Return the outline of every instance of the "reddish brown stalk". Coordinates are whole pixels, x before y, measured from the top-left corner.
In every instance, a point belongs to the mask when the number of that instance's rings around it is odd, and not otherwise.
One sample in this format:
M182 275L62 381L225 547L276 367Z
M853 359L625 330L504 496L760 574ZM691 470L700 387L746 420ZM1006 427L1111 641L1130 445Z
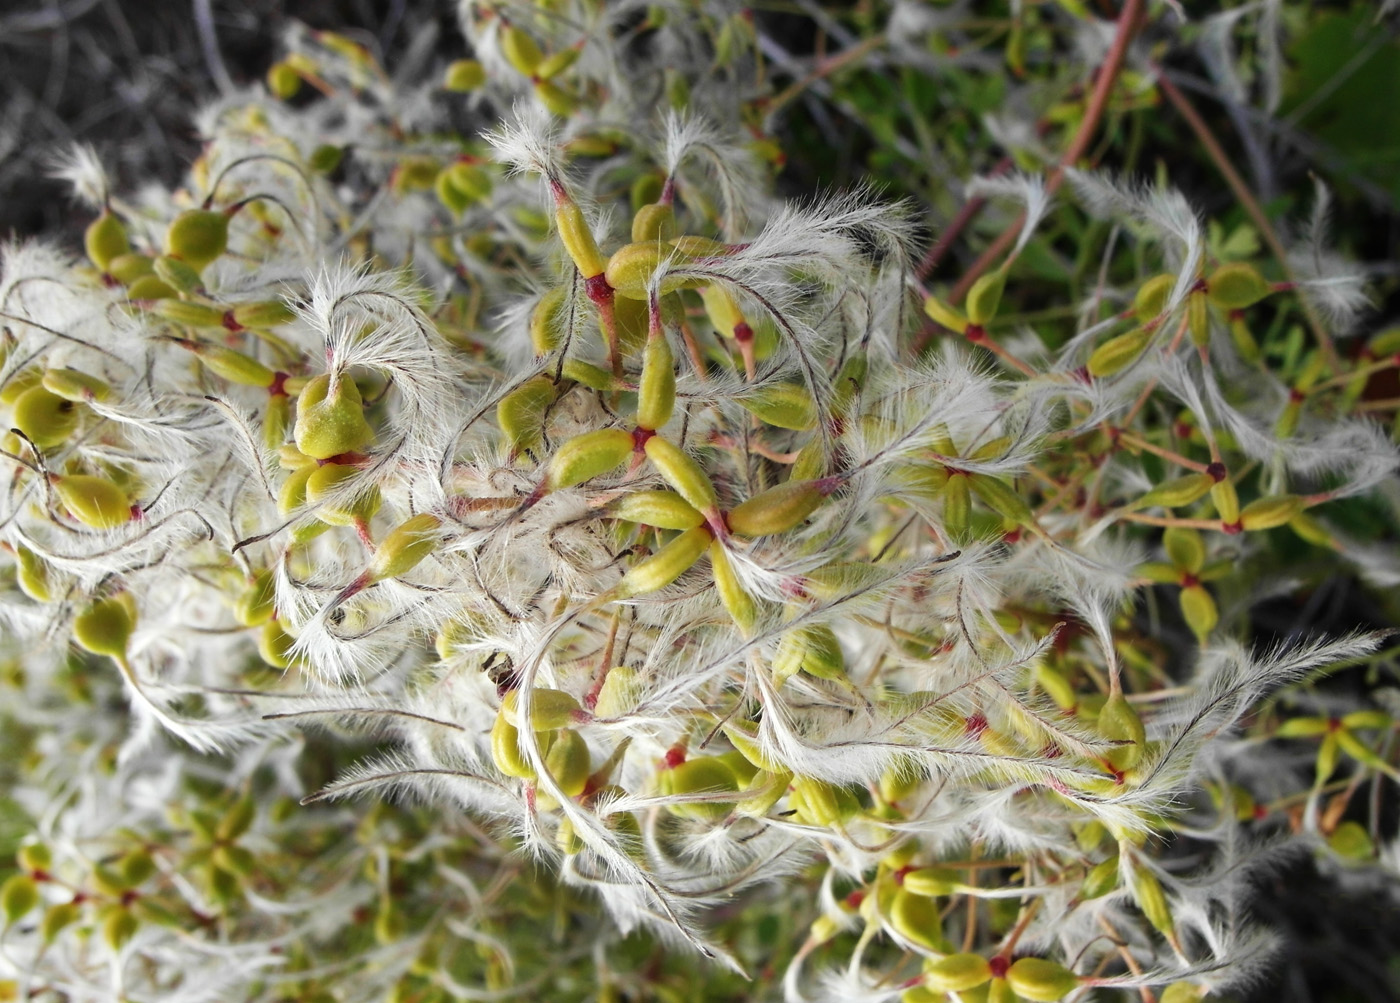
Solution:
M1128 47L1135 32L1143 7L1143 0L1127 0L1119 16L1113 42L1099 70L1089 102L1079 128L1055 169L1051 171L1046 182L1046 195L1053 195L1063 184L1066 168L1079 160L1088 148L1107 107L1112 90L1124 63ZM950 301L955 304L960 303L974 282L1004 256L1014 243L1026 217L1023 212L983 253L960 279L950 294Z

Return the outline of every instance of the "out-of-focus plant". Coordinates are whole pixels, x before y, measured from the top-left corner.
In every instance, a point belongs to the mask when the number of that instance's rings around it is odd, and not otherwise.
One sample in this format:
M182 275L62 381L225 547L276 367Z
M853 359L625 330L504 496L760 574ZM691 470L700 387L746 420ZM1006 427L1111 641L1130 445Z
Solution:
M1326 246L1324 188L1305 239L1222 237L1169 184L1123 181L1084 166L1106 112L1156 101L1162 85L1143 52L1172 36L1174 13L1130 0L1112 23L1071 4L1026 7L997 25L1018 74L1064 31L1097 67L1046 111L1067 138L1010 129L1012 165L970 182L968 197L1019 213L947 290L930 289L910 206L864 190L793 203L771 197L783 104L866 54L918 72L947 49L946 9L909 4L784 90L753 17L726 4L470 3L461 16L474 56L417 85L391 76L363 44L328 32L295 34L261 90L225 100L200 116L208 144L183 190L121 197L88 150L61 168L94 211L81 264L40 243L8 247L1 287L5 555L7 832L16 859L0 893L4 990L24 999L745 999L1055 1000L1094 992L1182 1003L1258 976L1273 943L1246 915L1250 869L1292 842L1336 865L1386 867L1393 835L1348 813L1367 778L1394 778L1392 708L1279 689L1349 661L1386 665L1378 633L1251 647L1241 633L1251 601L1289 586L1256 573L1283 540L1394 583L1394 548L1351 536L1336 514L1347 499L1391 497L1397 458L1367 381L1400 360L1393 331L1340 353L1365 303L1361 278ZM1002 307L1044 290L1047 270L1026 264L1080 238L1084 255L1046 333ZM1266 37L1269 6L1239 20Z

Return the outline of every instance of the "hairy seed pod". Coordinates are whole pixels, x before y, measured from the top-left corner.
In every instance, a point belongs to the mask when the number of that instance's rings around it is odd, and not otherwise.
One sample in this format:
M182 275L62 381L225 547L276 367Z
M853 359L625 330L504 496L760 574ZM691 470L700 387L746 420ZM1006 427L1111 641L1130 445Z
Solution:
M608 261L602 254L581 209L571 201L561 201L556 205L555 218L561 241L566 251L584 279L592 279L605 272Z
M620 717L635 708L642 695L642 683L636 670L628 667L619 665L610 668L598 693L594 709L595 717L607 719Z
M586 742L578 732L573 730L562 730L544 758L547 768L565 794L572 798L582 794L592 770L589 750Z
M173 220L167 232L166 243L166 253L182 261L197 272L202 272L204 268L222 255L227 248L229 232L229 217L222 211L196 209L183 212Z
M118 255L110 260L106 270L116 281L128 286L144 276L153 275L153 260L150 256L143 254L131 252Z
M383 501L378 485L370 484L354 495L349 502L338 506L323 505L326 497L357 477L359 468L351 464L327 463L313 468L306 482L306 504L318 507L315 516L326 524L336 526L354 526L361 523L367 523L379 509Z
M1044 958L1026 957L1018 960L1011 965L1006 974L1006 979L1012 989L1020 996L1035 1003L1054 1003L1079 987L1079 977L1059 963Z
M254 627L263 625L272 619L275 612L275 579L271 569L265 569L256 573L251 582L239 597L234 608L235 619L245 627Z
M437 548L442 520L437 516L427 513L420 513L402 522L387 534L377 546L370 570L372 578L376 581L401 576L414 568Z
M128 298L133 301L154 301L176 297L178 293L176 289L155 274L147 274L137 278L129 284L127 291Z
M674 206L669 203L657 202L640 207L634 215L631 228L632 242L655 241L664 242L670 240L678 235Z
M1267 530L1288 524L1293 518L1302 512L1306 505L1305 499L1299 496L1290 494L1282 494L1261 498L1245 506L1240 513L1239 520L1244 530L1249 531Z
M926 779L926 772L915 759L909 756L900 755L881 774L878 784L879 797L889 805L902 801L915 793ZM905 846L912 848L918 848L918 841L910 840Z
M1089 358L1087 364L1088 371L1093 377L1102 378L1116 374L1137 360L1152 339L1153 333L1145 328L1140 327L1130 331L1113 337L1096 348Z
M925 964L922 979L924 986L937 992L965 992L986 983L992 976L990 965L985 957L970 953L959 953Z
M1035 517L1028 503L1008 485L997 478L979 473L971 473L966 476L969 486L982 502L1006 520L1017 526L1034 526Z
M740 789L740 782L731 769L718 757L694 757L658 775L660 793L665 796L685 796L738 793ZM730 800L718 801L707 800L665 805L666 810L678 817L707 822L723 820L735 807L735 802Z
M944 489L943 523L945 531L952 540L960 542L966 539L970 525L971 494L967 474L960 472L952 472Z
M544 57L534 38L521 29L513 25L506 25L499 34L500 52L511 66L524 76L533 77Z
M477 59L460 59L450 63L445 72L442 85L445 90L457 93L471 92L480 89L485 83L487 78L485 68Z
M277 502L279 514L285 516L306 505L307 489L307 481L317 468L314 464L300 467L294 470L283 483L279 491Z
M668 586L693 566L706 551L714 535L707 526L700 526L683 533L651 556L634 565L607 594L616 599L624 599L651 593Z
M1244 262L1230 262L1220 266L1207 280L1207 294L1210 302L1219 309L1227 311L1244 309L1254 305L1271 294L1272 288L1252 265Z
M541 374L526 381L501 398L497 406L497 422L503 433L513 456L539 448L543 440L543 420L548 409L558 397L558 388L548 376Z
M1162 273L1145 282L1135 294L1133 308L1135 317L1140 324L1149 324L1156 320L1166 308L1170 295L1176 284L1178 278L1172 273Z
M1089 870L1081 884L1078 898L1082 901L1088 901L1101 897L1117 888L1119 881L1119 861L1116 855L1099 863Z
M64 445L77 427L80 416L79 404L52 392L41 384L22 392L14 403L11 415L11 425L23 432L36 447L47 450Z
M790 480L752 497L729 511L724 518L731 531L740 536L755 537L782 533L794 528L813 514L825 500L829 492L824 492L820 481L794 482Z
M738 403L765 423L780 428L803 431L815 428L818 420L816 404L811 394L805 387L793 383L781 382L762 385L746 396L739 398Z
M550 460L545 482L548 490L557 490L574 486L615 469L624 463L633 450L634 442L632 434L624 429L608 428L583 433L562 444Z
M717 496L709 477L696 461L668 440L659 435L654 435L646 441L644 448L645 454L661 475L691 506L704 513L716 508L718 504Z
M303 389L298 399L296 420L293 431L294 439L301 452L318 460L359 450L374 441L374 433L365 419L360 391L349 375L342 373L333 377L329 374L321 374L312 378Z
M75 369L66 368L45 370L42 380L43 389L70 402L101 401L105 400L110 396L111 388L105 381Z
M964 334L970 323L969 318L945 302L933 296L928 296L924 302L924 310L927 316L941 326L948 330L958 334Z
M1133 868L1132 881L1132 890L1135 901L1153 927L1166 936L1174 936L1174 922L1166 895L1160 882L1154 873L1142 866Z
M744 635L750 635L757 620L757 608L753 599L744 588L722 543L714 539L709 545L712 573L718 594L726 610Z
M582 710L577 700L571 693L551 688L534 688L531 692L531 708L530 713L531 727L536 731L557 731L574 722ZM518 728L521 724L518 714L519 690L511 690L502 698L502 710L509 722Z
M743 790L743 796L737 801L735 811L739 815L752 818L764 818L786 793L793 776L787 772L775 774L760 770L754 773Z
M676 403L674 357L668 340L664 334L655 334L647 339L643 355L643 363L639 386L636 419L638 427L651 432L664 426L671 418Z
M760 770L776 774L784 772L781 764L764 756L757 736L753 733L751 725L729 721L724 724L723 729L734 748L754 766Z
M839 642L831 628L822 624L795 629L783 635L772 663L774 686L779 687L789 678L800 671L812 676L832 680L846 679L844 655Z
M690 256L673 244L669 245L653 240L630 243L617 250L607 261L604 273L608 285L620 296L645 300L649 294L649 285L655 272L664 265L688 263ZM699 280L668 276L661 282L660 293L664 295L682 288L694 288L700 284Z
M968 318L972 323L981 326L987 324L996 316L1005 286L1007 272L1003 269L979 277L970 288L966 297L965 306Z
M1198 575L1205 564L1206 554L1205 545L1200 533L1192 528L1173 526L1164 531L1162 542L1168 557L1174 566L1192 575Z
M830 829L842 824L852 818L859 809L859 804L847 788L811 777L798 777L793 780L790 801L798 820L807 824Z
M263 625L259 632L257 643L258 654L266 664L274 668L285 670L291 668L298 660L293 657L293 648L296 640L278 620L271 620Z
M563 341L562 312L567 291L564 286L558 286L546 293L537 303L530 314L529 329L533 349L537 356L545 355L557 348Z
M132 506L127 494L113 481L107 478L93 475L64 475L53 480L53 487L59 499L75 520L91 528L103 530L113 529L129 522L132 517Z
M681 235L671 240L670 244L682 254L692 258L703 258L722 257L732 252L730 246L722 242L709 238L693 235Z
M888 918L890 927L905 940L927 950L937 950L943 941L941 917L938 904L929 898L912 893L906 888L900 888L895 891L889 907Z
M608 513L611 517L626 521L668 530L690 530L704 523L704 517L675 492L667 490L645 490L633 492L618 499L609 506Z
M130 253L131 249L124 224L110 210L104 209L94 221L85 229L84 244L88 257L99 270L107 272L112 261L116 258Z
M1205 292L1197 290L1190 293L1187 298L1188 330L1192 341L1196 346L1204 348L1209 345L1210 331L1210 320L1208 308L1209 302Z
M726 288L716 282L703 287L700 294L705 311L716 332L726 338L733 338L738 324L746 322L744 316L736 301Z
M1129 504L1130 510L1138 510L1151 507L1178 508L1192 504L1208 493L1215 481L1209 473L1193 473L1178 477L1158 485Z
M1099 733L1107 740L1130 743L1113 748L1106 753L1105 758L1116 770L1129 770L1140 762L1146 742L1144 726L1137 712L1120 692L1111 695L1100 710L1097 723Z
M15 545L16 564L16 580L21 590L30 598L37 602L48 602L52 600L54 593L51 576L52 570L46 562L32 551L22 545Z
M516 726L508 721L503 708L496 718L490 733L490 742L492 759L496 767L505 775L519 779L534 780L535 774L519 745L519 732Z
M1056 669L1042 663L1035 666L1034 674L1035 681L1060 708L1066 710L1074 708L1078 701L1078 695L1066 677Z
M136 624L136 610L134 601L127 592L96 601L76 617L73 623L73 638L78 645L91 653L108 656L120 661L125 659L128 644Z

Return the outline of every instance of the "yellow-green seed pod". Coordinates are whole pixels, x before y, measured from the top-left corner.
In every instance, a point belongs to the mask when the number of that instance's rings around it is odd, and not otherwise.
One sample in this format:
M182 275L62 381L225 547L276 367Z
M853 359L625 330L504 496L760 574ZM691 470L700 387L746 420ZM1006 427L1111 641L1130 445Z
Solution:
M37 602L48 602L52 600L54 591L51 576L52 569L44 560L23 545L17 545L15 549L17 567L16 572L16 581L22 591L30 598Z
M1173 564L1165 562L1145 562L1137 567L1136 572L1139 576L1151 582L1162 584L1178 584L1182 577L1182 570Z
M608 514L614 518L668 530L688 530L703 524L704 517L675 492L667 490L647 490L633 492L613 502L608 509Z
M73 638L78 645L91 653L108 656L120 661L124 660L128 644L135 626L136 614L135 604L129 594L121 593L95 602L78 615L73 622Z
M721 257L730 253L730 246L720 241L695 235L683 235L672 239L669 243L681 253L692 258L700 258Z
M920 984L903 991L900 996L900 1003L947 1003L947 993L930 989Z
M1208 308L1209 302L1205 293L1200 291L1194 291L1187 296L1188 330L1193 344L1199 347L1205 347L1209 344L1210 330L1210 321Z
M959 953L942 958L925 965L922 980L925 987L938 992L964 992L985 984L992 976L990 965L985 956L969 953Z
M1302 512L1306 505L1305 499L1296 495L1285 494L1264 497L1248 504L1241 510L1239 520L1245 531L1267 530L1288 524L1293 518Z
M562 118L570 117L578 108L578 97L573 93L564 89L551 81L539 80L534 83L533 88L538 99L550 112Z
M752 732L752 726L746 723L738 724L731 721L724 723L723 729L734 748L752 764L760 770L776 774L784 772L781 764L769 759L763 755L761 746L757 736Z
M543 423L545 415L558 396L558 388L548 376L541 374L530 379L506 394L497 404L497 422L505 436L512 456L537 449L543 442Z
M123 906L112 906L102 920L102 938L112 952L118 952L132 939L139 927L139 922L130 910Z
M965 884L956 872L948 868L932 867L925 867L909 871L903 878L903 887L913 895L927 897L939 897L954 894Z
M631 357L644 346L649 336L650 328L650 313L647 301L622 297L614 297L614 331L624 356ZM606 344L609 336L603 317L599 315L599 332Z
M1034 526L1035 517L1028 503L1012 488L997 478L979 473L971 473L965 476L969 486L982 502L1006 520L1018 526Z
M1207 494L1215 482L1213 477L1207 473L1193 473L1178 477L1158 485L1132 502L1126 507L1136 510L1153 507L1176 508L1192 504Z
M439 201L454 215L459 215L471 206L472 200L452 184L451 177L451 167L439 171L434 181L434 191Z
M153 271L155 276L181 294L194 295L200 290L201 284L200 272L183 260L169 255L162 255L153 260Z
M555 217L562 244L571 259L584 279L592 279L605 272L608 262L603 256L581 209L571 201L564 201L556 204Z
M1134 867L1131 881L1134 898L1146 918L1158 931L1168 936L1174 935L1174 923L1166 895L1157 876L1142 866Z
M165 299L152 304L148 312L179 325L187 327L200 327L223 328L224 310L211 305L175 299Z
M741 788L739 779L722 759L713 756L692 758L660 773L658 778L660 794L667 796L705 795L738 793ZM709 822L723 820L735 807L735 800L707 800L666 805L666 810L677 817Z
M392 174L392 187L395 192L404 193L429 190L433 188L440 170L440 162L437 158L426 155L402 156Z
M786 532L803 522L817 510L827 497L816 480L795 482L790 480L752 497L729 511L724 518L731 531L742 537L756 537Z
M1154 333L1145 328L1140 327L1131 331L1115 336L1102 344L1091 354L1087 363L1087 369L1092 376L1099 378L1110 376L1122 370L1138 359L1151 340Z
M996 315L1005 286L1007 272L1003 269L979 277L970 288L965 303L965 307L968 318L974 325L983 326L992 320Z
M192 347L202 364L216 375L234 384L263 388L269 387L276 381L276 373L264 364L241 352L216 344L198 344Z
M1158 997L1159 1003L1202 1003L1206 994L1206 987L1185 981L1178 981L1167 986Z
M543 55L538 45L532 36L514 25L506 25L500 33L499 38L501 53L514 69L526 77L533 77L543 59Z
M543 687L531 689L530 726L536 731L557 731L575 722L581 711L579 703L573 695L565 691ZM511 690L502 698L502 711L510 723L518 728L521 724L518 714L519 690Z
M785 382L763 384L738 401L744 408L767 424L780 428L803 431L815 428L818 420L817 407L811 394L804 386Z
M632 221L631 234L633 242L654 241L669 241L678 235L674 206L670 203L655 202L641 207L635 213Z
M713 486L708 476L695 460L668 440L659 435L654 435L646 441L644 449L646 455L664 479L693 507L704 513L717 508L718 500Z
M889 906L888 919L890 927L905 940L927 950L937 950L943 939L939 905L930 898L912 893L906 888L899 888L895 892Z
M1236 350L1242 359L1248 362L1257 363L1260 358L1260 348L1246 321L1241 316L1230 317L1229 326L1229 333Z
M902 801L917 791L926 777L926 772L915 759L909 756L900 755L882 773L878 783L878 790L881 799L889 805ZM911 839L905 846L917 849L918 842Z
M172 298L178 295L177 290L155 274L149 274L137 278L129 284L127 291L128 298L133 301L152 301Z
M1075 707L1078 702L1078 695L1066 677L1056 669L1042 663L1037 665L1034 670L1035 681L1061 709L1069 710Z
M474 59L459 59L448 65L443 78L443 88L451 92L462 93L475 91L486 83L486 71L481 63Z
M1303 540L1316 546L1326 547L1330 548L1335 546L1335 539L1322 523L1313 517L1304 512L1296 515L1288 522L1289 528Z
M1096 899L1116 889L1119 882L1119 859L1116 855L1099 863L1089 870L1081 884L1078 898L1083 901Z
M239 597L234 608L235 619L246 628L260 626L271 620L275 612L275 578L271 569L264 569L255 574L252 581Z
M634 565L607 594L618 599L634 597L654 592L671 584L695 564L706 551L713 536L708 527L702 526L684 532L651 556Z
M315 516L327 525L342 526L352 526L369 521L382 505L382 496L377 485L369 484L353 496L349 502L339 506L323 505L325 499L348 482L354 480L360 472L359 468L351 464L327 463L313 468L306 482L306 504L318 507Z
M42 381L43 388L55 395L71 402L102 401L110 396L111 388L105 381L75 369L65 368L45 371Z
M1239 310L1252 306L1271 294L1272 288L1252 265L1244 262L1232 262L1221 265L1207 280L1208 296L1211 303L1221 310Z
M574 486L611 471L622 465L633 451L634 441L632 434L624 429L610 428L585 432L562 444L551 459L546 476L546 486L550 491Z
M1238 524L1240 517L1240 507L1238 497L1234 483L1227 478L1219 481L1212 486L1210 493L1221 521L1229 527Z
M566 795L574 798L583 792L591 772L591 760L587 743L576 730L562 730L546 755L545 762L550 773Z
M284 482L279 491L277 503L279 514L285 516L305 505L307 496L307 483L311 475L317 468L313 463L294 469Z
M674 359L668 340L664 334L657 334L648 338L644 350L642 371L639 384L636 420L638 426L645 430L654 431L664 426L671 418L676 401Z
M629 203L634 213L639 210L645 205L653 203L659 200L664 188L664 178L661 173L653 171L636 176L629 190ZM608 152L616 152L615 147Z
M273 620L264 624L259 632L257 647L259 655L266 664L278 669L290 669L294 663L292 652L295 639L278 620Z
M222 211L195 209L183 212L173 220L167 232L166 253L182 261L199 273L227 250L229 231L229 217Z
M1166 308L1169 297L1177 282L1177 277L1169 273L1164 273L1153 277L1143 284L1135 295L1133 308L1136 319L1142 324L1147 324L1156 320Z
M307 159L307 165L314 172L325 175L331 174L340 166L345 154L345 148L332 144L324 143L317 146Z
M374 432L365 420L361 394L353 379L343 373L332 378L330 374L321 374L308 381L298 398L297 413L293 434L298 449L308 456L320 459L357 451L370 444L374 438Z
M610 668L599 691L594 708L595 717L606 719L617 718L634 709L640 700L642 693L642 683L636 670L628 667L619 665Z
M719 284L715 283L704 287L700 293L705 311L716 332L726 338L733 338L736 326L745 322L744 316L736 301L726 288Z
M234 306L231 311L234 322L240 327L258 330L267 330L290 323L296 319L296 314L286 302L281 300L246 302Z
M82 914L81 907L72 901L51 906L46 910L40 925L40 933L42 942L46 945L52 944L60 933L79 919Z
M967 475L961 472L952 472L944 489L943 528L951 539L960 542L966 538L970 524L971 496Z
M292 99L299 92L302 82L302 78L295 67L286 61L279 61L272 64L267 71L265 81L269 91L274 97L284 101Z
M565 302L566 290L565 286L558 286L546 293L537 303L530 315L529 328L532 346L537 356L545 355L557 348L562 341L562 308Z
M582 852L586 845L582 838L578 835L571 820L567 815L561 818L559 827L556 832L555 843L557 849L567 856L572 856Z
M846 678L844 656L839 641L830 627L824 624L798 628L783 635L773 659L772 671L775 688L781 686L786 680L800 671L819 678L837 680Z
M376 549L370 571L375 581L402 576L414 568L438 547L442 520L436 516L428 513L420 513L399 524L382 539Z
M798 777L793 780L790 801L798 820L806 824L828 828L838 826L853 817L859 809L859 804L848 789L826 781L808 777Z
M536 68L535 75L544 80L548 80L568 70L578 60L581 50L571 47L555 53L541 61Z
M964 334L970 323L969 318L964 315L948 304L932 295L925 299L924 308L926 315L943 327L958 334Z
M480 164L458 161L447 167L444 171L448 184L467 200L467 204L475 204L484 200L490 196L494 186L491 174Z
M21 431L39 449L52 449L65 443L77 427L80 415L79 405L52 392L41 384L24 391L15 402L12 410L10 424Z
M112 261L117 257L130 253L131 249L124 224L110 210L104 209L99 215L85 230L84 239L85 250L89 258L100 271L107 272Z
M528 780L535 780L535 774L519 745L519 731L515 725L510 722L503 711L497 715L490 734L492 760L498 769L507 776Z
M607 261L604 273L607 283L618 295L636 299L645 299L649 296L648 287L655 272L665 264L685 264L691 257L673 243L667 244L651 240L630 243L617 250ZM700 285L698 280L668 276L661 282L660 293L664 295L681 288L690 288Z
M757 608L753 599L744 588L722 543L715 539L709 545L712 573L721 602L745 637L751 633L757 618Z
M1014 962L1007 971L1006 979L1012 989L1020 996L1035 1003L1054 1003L1079 987L1079 978L1062 964L1046 959L1026 956Z
M0 888L0 913L4 916L6 927L10 926L41 904L41 899L37 882L30 874L12 874Z
M153 259L146 255L132 252L119 255L110 260L106 270L115 279L123 285L130 285L140 278L153 274Z
M42 385L44 370L39 367L32 367L13 374L0 391L0 404L7 405L13 405L23 393L34 387Z
M1200 533L1192 528L1173 526L1164 531L1162 542L1167 555L1174 566L1193 575L1199 574L1205 564L1206 554L1205 545Z
M1128 770L1140 763L1146 743L1146 736L1143 723L1137 712L1120 691L1111 695L1100 710L1097 722L1098 731L1106 740L1130 743L1113 748L1106 753L1105 758L1116 770Z
M111 479L93 475L65 475L54 480L53 487L59 499L72 517L90 528L108 530L125 524L132 519L132 504L125 492Z
M23 844L16 852L16 862L22 870L31 871L50 871L52 867L52 852L47 844L35 842Z

